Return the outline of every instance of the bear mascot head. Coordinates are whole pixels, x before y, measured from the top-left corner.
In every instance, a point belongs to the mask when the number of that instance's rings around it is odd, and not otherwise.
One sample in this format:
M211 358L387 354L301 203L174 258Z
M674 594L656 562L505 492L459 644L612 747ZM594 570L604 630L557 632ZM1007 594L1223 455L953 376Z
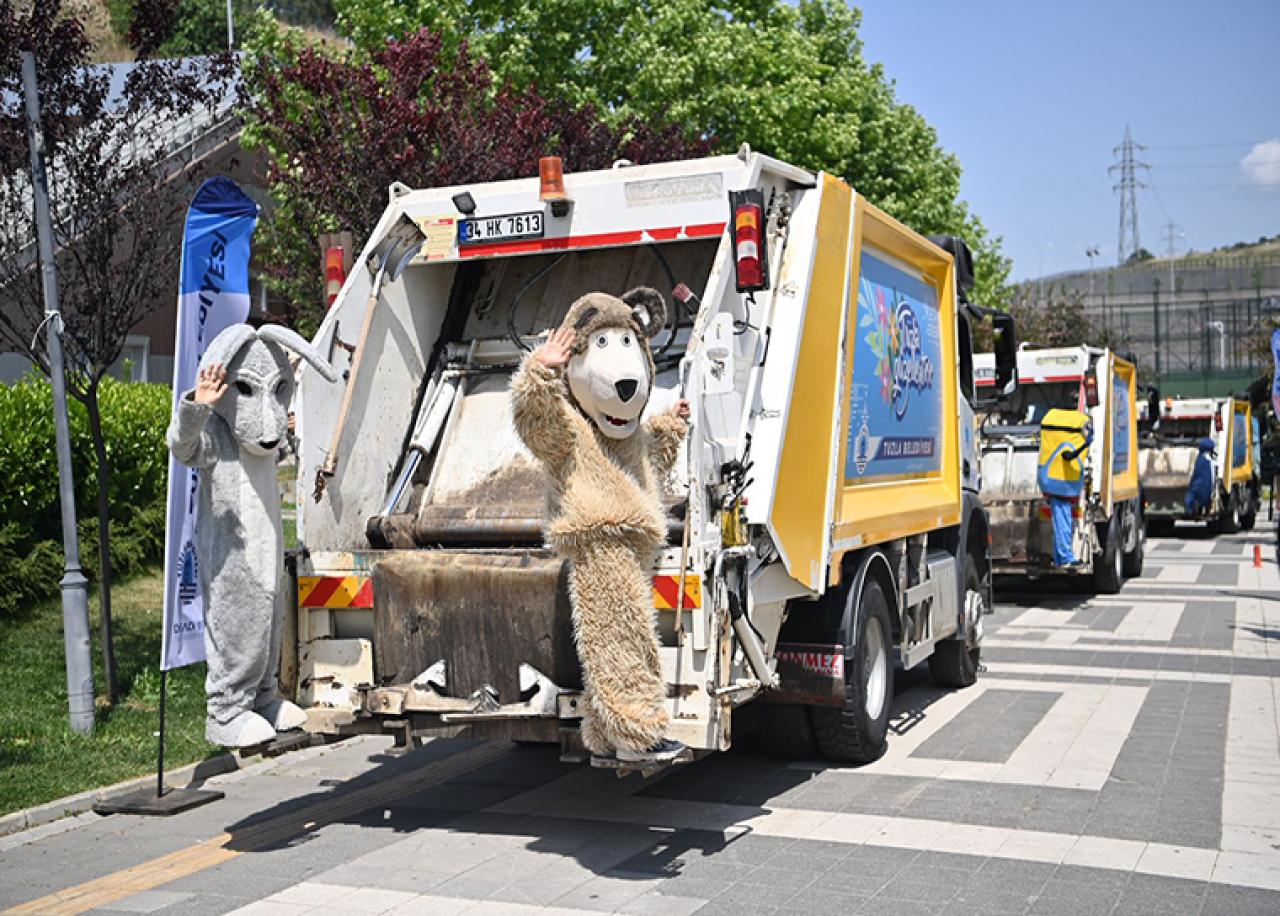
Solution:
M583 296L571 306L563 325L575 332L575 345L566 372L570 393L580 409L605 436L614 439L628 438L636 432L653 386L656 370L649 342L663 327L666 319L666 305L661 295L653 288L639 287L619 297L597 292Z

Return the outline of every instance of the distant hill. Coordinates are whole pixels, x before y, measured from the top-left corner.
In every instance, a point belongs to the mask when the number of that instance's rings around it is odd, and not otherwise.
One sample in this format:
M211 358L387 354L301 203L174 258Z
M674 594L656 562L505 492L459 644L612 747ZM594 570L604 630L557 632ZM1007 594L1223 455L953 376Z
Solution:
M1225 252L1245 254L1258 254L1280 252L1280 232L1276 236L1262 237L1255 242L1238 242L1234 244L1214 249L1215 252Z
M65 7L69 14L81 16L94 49L91 59L93 63L110 63L135 60L136 55L124 37L133 0L67 0ZM267 7L282 22L303 30L312 38L322 40L333 38L335 17L333 0L233 0L238 35L241 20L253 6ZM212 29L219 37L223 34L224 0L183 0L183 10L201 24L197 29ZM192 29L188 25L188 44L171 51L167 56L183 56L217 50L203 47L203 41L193 46L189 42Z

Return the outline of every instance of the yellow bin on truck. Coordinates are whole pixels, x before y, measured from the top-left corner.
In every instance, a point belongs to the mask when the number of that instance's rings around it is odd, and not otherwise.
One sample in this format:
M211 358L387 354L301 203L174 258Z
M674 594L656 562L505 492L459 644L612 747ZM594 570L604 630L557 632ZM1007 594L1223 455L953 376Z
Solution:
M681 395L691 401L691 435L668 488L668 543L652 561L653 591L673 737L698 754L730 747L733 709L760 701L764 741L786 754L814 748L834 760L874 760L885 745L895 666L927 662L940 684L963 687L977 677L983 616L991 610L986 514L978 498L971 327L986 314L966 301L973 274L970 253L957 238L925 239L888 216L835 176L812 173L744 149L741 154L565 175L563 190L547 196L536 178L416 191L398 186L362 260L407 220L425 231L420 257L378 288L376 264L353 271L315 339L345 370L347 344L359 333L366 356L341 387L322 384L304 368L300 391L299 605L293 657L298 697L320 733L391 731L405 745L424 734L463 734L560 743L565 758L582 757L578 731L582 678L573 644L564 563L542 545L547 481L512 429L507 387L522 356L559 324L572 300L587 292L650 285L674 300L671 324L653 341L657 375L650 409L661 411ZM1006 382L1014 383L1012 323L1000 317ZM340 583L359 600L340 608L323 601ZM748 240L735 226L763 229Z

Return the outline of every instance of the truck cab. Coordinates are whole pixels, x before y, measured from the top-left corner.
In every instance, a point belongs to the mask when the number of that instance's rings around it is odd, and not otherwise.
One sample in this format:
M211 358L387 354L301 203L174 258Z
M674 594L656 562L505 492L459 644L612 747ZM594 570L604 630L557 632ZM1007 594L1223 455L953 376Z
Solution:
M1084 346L1046 349L1023 348L1017 355L1019 383L1015 394L981 415L978 434L981 451L981 498L992 520L992 560L996 572L1033 576L1065 576L1090 579L1095 590L1104 593L1118 592L1125 578L1138 575L1142 569L1145 544L1138 476L1136 370L1133 363L1104 348ZM1042 494L1038 480L1043 420L1054 409L1078 412L1086 416L1093 436L1084 465L1083 490L1072 508L1074 553L1081 563L1071 567L1056 566L1053 554L1053 526L1048 499ZM978 385L989 385L995 371L993 355L977 356Z
M392 732L404 748L426 733L558 742L566 759L583 759L578 727L582 677L575 650L565 562L542 545L548 480L514 433L507 386L523 355L559 325L570 303L585 292L651 286L671 297L671 324L652 342L657 371L650 412L684 397L691 403L690 434L666 487L668 541L652 560L652 594L671 724L668 734L698 755L731 746L735 709L761 701L761 730L774 749L869 761L885 748L895 658L908 667L927 660L940 682L961 687L977 678L982 616L991 610L986 514L978 496L970 323L987 318L964 298L973 274L963 242L919 236L877 209L843 182L744 149L737 155L565 175L559 183L533 178L432 190L392 186L387 210L314 339L346 375L334 386L304 367L300 382L297 602L282 670L317 733ZM422 233L404 270L388 270L379 253L407 226Z

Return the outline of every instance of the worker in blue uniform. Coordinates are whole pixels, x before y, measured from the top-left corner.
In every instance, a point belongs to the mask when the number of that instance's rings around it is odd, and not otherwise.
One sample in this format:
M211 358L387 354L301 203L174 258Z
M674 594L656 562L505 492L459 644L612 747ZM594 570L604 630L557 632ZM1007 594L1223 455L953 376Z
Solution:
M1199 440L1198 446L1199 451L1184 500L1184 507L1188 515L1198 515L1209 510L1212 502L1213 488L1213 468L1212 459L1216 456L1214 443L1211 438L1206 437Z
M1050 504L1054 544L1054 565L1061 567L1077 565L1073 544L1073 509L1084 488L1083 457L1092 442L1092 427L1080 413L1065 411L1051 411L1042 424L1042 457L1047 436L1057 433L1063 436L1040 461L1038 471L1038 485ZM1083 421L1077 426L1057 426L1055 414L1065 418L1073 415Z

